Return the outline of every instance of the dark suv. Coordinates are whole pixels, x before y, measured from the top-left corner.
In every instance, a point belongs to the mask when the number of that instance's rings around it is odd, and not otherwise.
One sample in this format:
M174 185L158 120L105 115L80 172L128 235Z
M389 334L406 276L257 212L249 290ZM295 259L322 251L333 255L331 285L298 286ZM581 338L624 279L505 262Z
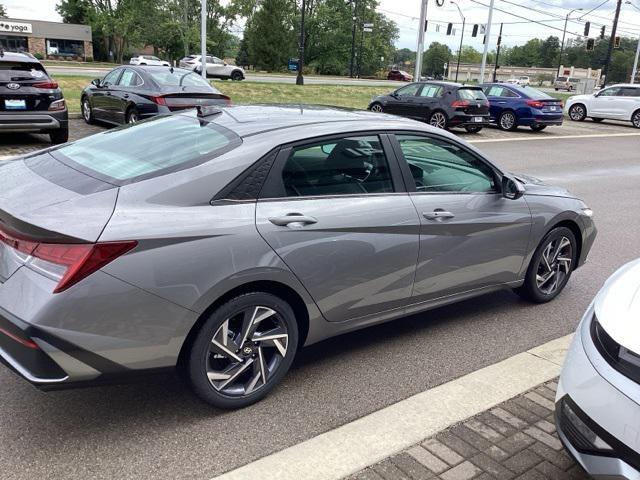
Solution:
M0 51L0 132L36 132L49 134L52 143L58 144L68 141L68 112L63 95L56 82L51 79L42 64L30 54L6 52Z
M375 112L382 112L394 114L425 121L438 128L464 127L468 132L473 133L479 132L483 127L489 125L490 118L489 111L489 103L484 93L480 87L440 81L431 81L427 82L417 82L406 85L389 94L376 97L370 103L368 109Z

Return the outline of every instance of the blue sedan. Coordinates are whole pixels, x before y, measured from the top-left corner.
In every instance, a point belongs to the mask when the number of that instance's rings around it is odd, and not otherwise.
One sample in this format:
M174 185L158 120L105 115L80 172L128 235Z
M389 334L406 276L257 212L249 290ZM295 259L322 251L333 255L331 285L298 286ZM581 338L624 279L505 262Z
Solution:
M490 103L490 110L491 122L496 123L501 130L514 130L521 126L528 126L534 131L541 131L549 125L561 125L563 121L563 105L561 101L539 90L526 86L498 83L486 83L481 86Z

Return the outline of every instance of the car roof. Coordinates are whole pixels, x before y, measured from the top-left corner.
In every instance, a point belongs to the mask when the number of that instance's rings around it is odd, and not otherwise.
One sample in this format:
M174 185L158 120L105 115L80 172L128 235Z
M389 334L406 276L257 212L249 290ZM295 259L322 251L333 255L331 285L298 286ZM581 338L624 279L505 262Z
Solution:
M2 56L0 56L0 61L16 61L28 63L32 63L39 64L40 62L35 57L30 54L26 53L14 52L10 52L4 51Z

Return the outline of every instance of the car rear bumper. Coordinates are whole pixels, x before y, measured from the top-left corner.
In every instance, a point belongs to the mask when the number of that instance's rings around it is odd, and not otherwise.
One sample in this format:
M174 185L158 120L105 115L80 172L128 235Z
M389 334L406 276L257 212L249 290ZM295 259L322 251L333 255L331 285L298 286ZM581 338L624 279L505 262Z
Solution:
M45 111L41 112L34 111L24 112L13 112L9 113L5 112L0 113L0 133L5 132L35 132L55 130L68 127L68 112L65 108L65 110L54 112Z
M598 353L591 339L589 332L593 311L591 306L587 311L578 330L568 353L559 383L556 406L556 419L558 434L566 448L576 460L589 474L598 479L617 479L640 480L640 406L637 402L638 393L638 385L623 377L610 367ZM608 445L612 450L604 450L595 448L589 439L581 433L585 427ZM564 401L568 404L582 424L582 428L577 428L575 419L571 420L562 407ZM610 371L603 375L607 367Z
M478 126L482 127L490 125L490 118L489 114L481 115L456 114L450 118L449 122L449 126L453 127L474 126ZM482 121L478 122L474 120L479 117L482 118Z

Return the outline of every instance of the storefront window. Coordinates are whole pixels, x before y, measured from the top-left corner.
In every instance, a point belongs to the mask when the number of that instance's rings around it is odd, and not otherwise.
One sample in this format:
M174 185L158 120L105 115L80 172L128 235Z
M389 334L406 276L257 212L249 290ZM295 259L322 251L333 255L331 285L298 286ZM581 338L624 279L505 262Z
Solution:
M27 37L12 36L4 35L0 35L0 47L6 51L13 52L28 52L28 42Z
M46 39L47 51L47 55L52 56L84 56L84 46L82 41L59 39Z

